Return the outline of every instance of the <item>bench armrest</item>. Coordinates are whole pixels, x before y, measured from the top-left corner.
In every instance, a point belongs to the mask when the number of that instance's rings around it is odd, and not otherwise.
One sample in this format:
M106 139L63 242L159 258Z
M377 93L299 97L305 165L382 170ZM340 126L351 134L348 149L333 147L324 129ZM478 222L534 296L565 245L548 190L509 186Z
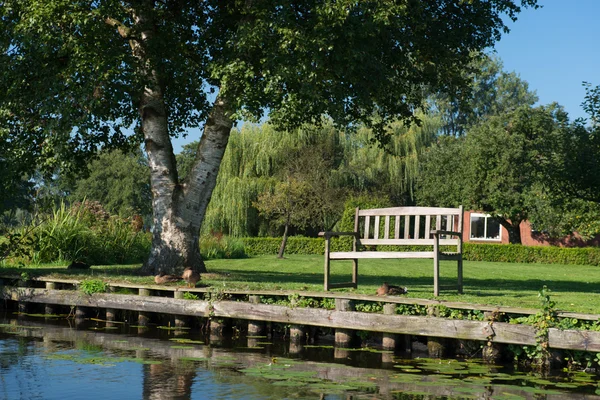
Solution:
M327 239L328 239L334 236L353 236L358 237L358 233L356 232L319 232L318 235L320 237L324 237Z
M430 232L431 234L436 236L439 235L446 235L461 236L462 234L461 232L442 230L431 230Z

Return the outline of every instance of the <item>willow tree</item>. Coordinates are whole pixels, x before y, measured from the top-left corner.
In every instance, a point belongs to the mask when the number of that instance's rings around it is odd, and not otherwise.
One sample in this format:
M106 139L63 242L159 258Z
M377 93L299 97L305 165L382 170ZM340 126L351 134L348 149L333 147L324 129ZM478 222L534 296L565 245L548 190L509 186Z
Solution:
M503 17L516 18L521 6L536 6L536 0L437 1L431 2L396 0L358 1L353 0L253 1L229 0L79 0L0 0L0 109L9 131L26 131L25 140L40 139L42 157L91 152L98 146L127 144L124 128L133 126L136 136L144 142L151 173L154 221L152 250L144 269L147 274L162 270L171 272L185 264L204 270L198 247L199 233L233 124L243 118L261 118L267 109L275 124L293 126L309 121L319 121L324 113L341 125L361 122L373 124L380 139L385 140L384 126L390 118L413 119L413 109L423 101L423 85L436 90L464 85L462 69L467 66L473 53L492 45L506 28ZM185 180L179 180L170 137L202 123L205 127L197 149L196 161Z

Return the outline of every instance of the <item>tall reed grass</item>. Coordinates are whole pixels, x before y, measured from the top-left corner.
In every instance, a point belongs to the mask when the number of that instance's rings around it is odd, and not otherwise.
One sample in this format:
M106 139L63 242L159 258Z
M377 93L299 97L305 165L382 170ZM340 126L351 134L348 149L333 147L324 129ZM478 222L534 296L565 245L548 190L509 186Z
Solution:
M30 225L19 228L19 233L27 236L32 240L24 241L30 248L19 254L27 254L28 259L22 261L36 263L82 261L92 264L114 264L143 262L150 249L150 234L136 229L132 220L111 215L105 211L99 203L87 201L69 206L63 202L47 215L38 216Z

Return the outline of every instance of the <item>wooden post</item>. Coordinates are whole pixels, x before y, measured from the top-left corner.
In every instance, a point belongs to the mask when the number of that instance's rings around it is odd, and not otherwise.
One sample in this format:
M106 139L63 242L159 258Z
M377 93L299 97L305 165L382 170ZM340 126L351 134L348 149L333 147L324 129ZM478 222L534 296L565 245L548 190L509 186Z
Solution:
M48 315L52 315L57 314L57 306L52 304L45 304L45 309L44 314ZM47 290L56 290L56 283L54 282L46 282L45 285Z
M105 317L106 320L111 322L116 320L117 312L117 310L112 308L108 308L104 311L106 312Z
M446 357L448 353L448 348L447 350L448 344L446 338L436 337L427 337L427 345L429 357L434 358L442 358Z
M138 315L138 325L143 327L147 326L150 322L150 313L146 312L140 311ZM152 295L152 291L148 289L142 288L140 288L138 292L139 297L140 296L150 296Z
M78 319L84 319L89 318L92 314L92 310L90 307L78 306L77 306L75 314L75 318Z
M484 362L495 364L501 362L503 355L505 351L505 345L495 342L489 339L482 349L482 358ZM488 328L489 334L488 338L493 339L494 332L493 327L493 322L501 320L501 315L497 312L485 312L484 314L485 320L489 321L488 323L490 324Z
M353 335L354 331L347 329L335 329L335 346L346 347L350 345ZM348 299L344 299L336 298L335 302L337 311L354 311L354 305L352 301Z
M304 343L306 340L306 327L302 325L290 325L290 342L297 343Z
M385 350L391 350L395 351L397 347L398 343L398 334L388 333L383 333L382 340L382 348ZM386 315L395 315L396 304L389 303L384 305L383 312Z
M18 313L21 314L26 314L29 312L30 306L29 308L29 303L23 301L19 301L18 306Z
M29 312L30 308L30 304L27 302L23 301L19 301L18 304L18 314L26 314ZM19 286L24 287L28 287L28 285L26 281L19 281Z
M429 357L434 358L442 358L447 357L448 353L448 341L446 338L429 336L427 339L427 345ZM439 315L439 311L437 307L433 306L428 306L428 315L437 317Z
M264 334L265 327L265 323L262 321L256 321L248 320L248 336L259 336ZM256 295L249 295L249 302L252 304L260 304L260 296Z
M337 359L346 359L350 357L350 353L348 349L344 348L336 347L334 349L334 358Z
M227 325L226 321L227 320L214 318L210 320L210 337L222 338L224 335L225 330L227 329Z
M175 315L174 318L174 323L175 327L184 327L189 326L189 318L185 316L181 315ZM184 292L182 291L177 290L174 294L174 298L177 299L184 299Z
M289 354L292 355L296 355L301 353L304 349L304 343L302 342L298 342L290 341L289 348Z

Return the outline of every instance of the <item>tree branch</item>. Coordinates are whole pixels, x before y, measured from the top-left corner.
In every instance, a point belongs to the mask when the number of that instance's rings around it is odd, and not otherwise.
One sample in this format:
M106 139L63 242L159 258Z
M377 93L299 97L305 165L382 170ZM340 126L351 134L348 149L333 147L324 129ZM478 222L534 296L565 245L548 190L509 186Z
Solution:
M121 22L115 19L110 17L106 17L105 19L105 23L111 26L116 27L118 32L122 38L127 39L132 39L133 37L131 33L132 30Z

